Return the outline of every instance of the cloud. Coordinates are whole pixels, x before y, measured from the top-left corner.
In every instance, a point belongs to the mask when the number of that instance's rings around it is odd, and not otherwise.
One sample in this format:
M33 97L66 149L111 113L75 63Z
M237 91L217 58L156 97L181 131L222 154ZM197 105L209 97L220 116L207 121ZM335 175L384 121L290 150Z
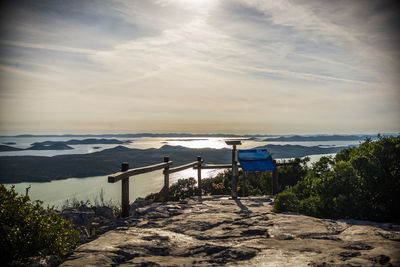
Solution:
M398 83L398 47L393 45L395 27L388 27L398 13L381 5L379 1L362 2L354 1L259 1L255 0L203 1L194 2L181 0L151 1L63 1L25 2L9 5L8 24L2 24L0 46L0 73L1 81L0 98L3 114L14 114L0 116L1 130L22 129L30 121L45 123L48 130L57 124L70 125L71 129L83 130L78 124L90 123L90 129L107 130L119 132L124 124L133 125L130 131L233 131L238 132L267 131L271 132L318 131L342 131L353 125L355 130L366 131L377 128L396 129L400 127L396 121L400 117Z

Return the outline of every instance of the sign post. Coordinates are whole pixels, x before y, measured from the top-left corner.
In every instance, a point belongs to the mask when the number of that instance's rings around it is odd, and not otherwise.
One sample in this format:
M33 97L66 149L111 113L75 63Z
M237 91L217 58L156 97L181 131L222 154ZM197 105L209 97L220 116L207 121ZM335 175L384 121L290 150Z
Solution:
M238 172L238 165L237 150L236 146L239 145L241 145L241 141L239 140L228 140L224 142L228 145L232 145L232 182L231 195L232 199L237 199L238 194L237 193Z
M278 173L276 168L277 164L272 158L266 149L249 149L245 150L238 150L238 159L241 165L243 172L250 171L265 171L269 170L273 171L273 180L272 193L273 195L277 194L278 186Z

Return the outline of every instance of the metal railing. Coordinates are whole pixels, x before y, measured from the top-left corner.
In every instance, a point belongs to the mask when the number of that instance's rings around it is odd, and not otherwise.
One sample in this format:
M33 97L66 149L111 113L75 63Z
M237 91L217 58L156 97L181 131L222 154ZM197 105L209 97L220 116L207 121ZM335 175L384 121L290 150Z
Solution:
M163 198L163 200L167 201L169 197L169 174L181 171L190 168L197 169L198 196L202 196L201 181L201 169L227 169L232 168L232 164L213 164L201 165L204 161L199 155L196 161L172 168L170 168L173 162L169 157L164 157L164 162L158 164L137 168L129 169L129 163L123 162L121 165L121 171L108 176L108 183L114 183L120 181L122 185L121 189L122 189L121 213L122 217L129 217L129 177L158 170L163 169L164 179L164 186L158 194L158 199ZM273 189L272 193L274 196L277 192L278 186L278 172L273 170ZM289 165L294 163L284 162L277 162L274 160L276 166Z

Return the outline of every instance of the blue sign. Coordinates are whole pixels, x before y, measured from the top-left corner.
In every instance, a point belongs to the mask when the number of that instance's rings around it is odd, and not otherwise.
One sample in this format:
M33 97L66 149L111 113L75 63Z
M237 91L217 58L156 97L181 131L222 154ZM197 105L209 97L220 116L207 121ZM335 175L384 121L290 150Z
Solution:
M271 170L276 171L276 167L271 157L266 149L251 149L247 150L238 150L238 159L240 163L243 170L246 171L262 171Z

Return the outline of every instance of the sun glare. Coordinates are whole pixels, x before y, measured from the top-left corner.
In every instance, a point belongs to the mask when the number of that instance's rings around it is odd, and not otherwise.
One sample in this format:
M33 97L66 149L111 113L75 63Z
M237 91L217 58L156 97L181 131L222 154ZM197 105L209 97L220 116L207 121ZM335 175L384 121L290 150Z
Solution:
M223 139L217 138L209 138L205 139L199 138L176 138L176 140L170 140L168 141L168 145L177 146L182 146L190 148L213 148L217 149L224 148L228 147L225 143Z

